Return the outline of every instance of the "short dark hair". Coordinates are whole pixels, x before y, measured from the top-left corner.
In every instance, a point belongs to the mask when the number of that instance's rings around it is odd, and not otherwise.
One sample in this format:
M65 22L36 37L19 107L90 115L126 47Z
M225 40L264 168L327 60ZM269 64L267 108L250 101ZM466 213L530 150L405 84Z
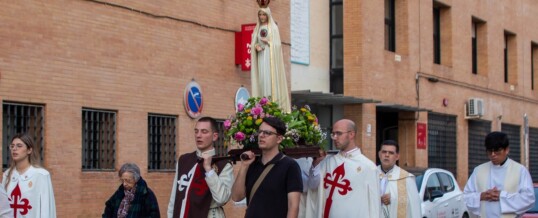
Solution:
M206 116L204 117L202 117L197 120L197 122L209 122L212 130L214 132L218 131L217 130L217 122L214 118Z
M280 119L276 117L265 117L264 119L263 117L263 122L276 129L277 133L280 135L284 135L286 132L286 124Z
M501 148L505 149L505 148L509 147L509 140L507 134L502 132L492 132L488 134L485 139L485 146L486 150L496 150Z
M386 145L395 146L396 148L396 153L399 153L399 144L394 140L384 140L381 144L381 146Z

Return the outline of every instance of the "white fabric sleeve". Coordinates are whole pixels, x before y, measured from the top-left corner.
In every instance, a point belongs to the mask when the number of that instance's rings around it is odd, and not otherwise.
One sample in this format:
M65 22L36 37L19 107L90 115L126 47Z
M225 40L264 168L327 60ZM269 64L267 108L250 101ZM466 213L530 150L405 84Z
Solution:
M205 179L210 190L214 201L216 202L218 206L222 206L228 202L231 196L231 191L234 180L233 173L233 168L231 163L227 163L220 174L213 173L212 175L206 177Z
M500 195L499 200L501 207L501 213L511 213L522 214L534 206L535 199L533 186L532 179L528 171L525 167L521 167L520 177L519 188L517 193L509 193L505 191L501 191Z
M311 166L310 170L307 183L308 189L318 189L320 182L321 178L320 173L320 166L321 164L316 165L318 166L312 167Z
M40 174L38 178L36 178L36 183L40 184L39 185L39 200L41 204L39 211L39 214L44 218L55 218L56 216L56 212L54 194L51 181L50 174L46 173L48 174Z
M206 172L205 171L205 176L208 177L213 176L211 175L215 174L215 172L212 168L210 171Z
M476 172L473 172L468 180L463 192L464 200L469 212L477 216L480 216L480 197L481 193L477 191L476 184Z
M377 174L377 169L373 168L369 173L365 175L365 176L369 177L364 179L371 181L367 182L368 190L368 199L369 197L368 204L368 209L369 207L368 214L364 217L381 217L382 213L380 200L381 198L380 192L379 181Z
M407 191L408 197L408 217L422 217L421 211L421 207L419 202L423 202L421 200L417 189L416 180L414 176L410 176L406 178Z
M3 185L0 188L0 218L13 218L13 213L10 209L10 207L8 197Z
M173 214L175 202L176 193L177 185L177 181L176 181L178 174L177 175L178 169L178 163L176 163L176 166L175 175L173 178L173 184L171 192L171 194L168 206L167 213L168 218L174 217L173 216Z

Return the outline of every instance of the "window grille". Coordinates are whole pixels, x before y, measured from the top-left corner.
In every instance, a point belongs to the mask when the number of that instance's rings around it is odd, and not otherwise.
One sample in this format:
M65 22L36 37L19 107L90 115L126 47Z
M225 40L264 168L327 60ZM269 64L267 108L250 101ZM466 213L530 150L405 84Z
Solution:
M174 170L176 161L176 146L177 136L176 134L177 130L176 126L177 122L177 118L173 116L150 114L148 117L148 170Z
M227 150L227 146L225 141L224 126L224 121L226 120L215 120L217 121L217 125L218 139L215 143L214 146L216 152L216 156L226 156L228 151Z
M468 175L471 175L475 167L490 160L486 154L485 143L485 138L487 134L491 132L491 121L475 120L469 120L468 123Z
M3 146L2 154L3 160L3 169L7 169L11 160L9 145L13 136L18 133L26 133L33 137L35 148L40 154L41 162L44 158L43 150L44 144L44 106L40 105L23 104L19 103L3 102L3 130L2 128Z
M517 162L521 162L521 135L520 126L516 125L508 124L504 124L504 122L501 126L501 128L502 132L506 133L508 137L509 141L509 145L510 151L508 155L511 159Z
M441 168L449 171L456 175L457 175L457 158L456 154L457 150L456 142L457 140L456 129L457 131L456 122L456 116L433 113L429 113L428 116L428 166L431 167Z
M116 112L111 111L88 109L82 109L82 170L114 170L115 162L116 136Z

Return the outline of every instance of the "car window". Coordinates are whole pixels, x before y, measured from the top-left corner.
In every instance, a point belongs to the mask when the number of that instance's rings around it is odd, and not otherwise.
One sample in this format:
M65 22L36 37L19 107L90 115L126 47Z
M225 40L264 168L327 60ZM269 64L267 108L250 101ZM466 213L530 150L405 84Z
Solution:
M449 192L454 191L455 188L453 179L452 178L449 174L440 172L441 173L438 173L439 178L442 185L443 191L445 192Z
M415 177L417 186L417 190L418 190L420 191L422 184L424 176L423 175L419 175Z
M435 173L430 175L427 181L426 186L425 192L423 197L424 201L428 200L431 195L433 191L438 190L442 192L443 191L441 187L441 185L438 178L437 173Z

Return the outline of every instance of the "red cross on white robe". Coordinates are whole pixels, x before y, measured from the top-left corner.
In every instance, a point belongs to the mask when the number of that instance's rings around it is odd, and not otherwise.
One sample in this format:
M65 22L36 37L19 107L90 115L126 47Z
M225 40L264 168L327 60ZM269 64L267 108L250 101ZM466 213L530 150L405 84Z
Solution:
M22 215L26 215L32 207L30 204L29 200L25 198L22 198L22 194L18 183L10 195L11 197L10 201L12 202L10 205L14 212L14 217L17 218L17 213L20 209L20 214Z
M324 188L327 189L331 186L330 190L329 195L326 201L324 212L324 218L328 218L329 216L330 209L332 204L332 198L335 190L339 190L338 191L340 195L345 195L349 192L347 191L352 191L351 184L350 186L350 181L348 179L344 179L345 173L344 163L343 163L335 169L332 173L327 173L324 179Z

